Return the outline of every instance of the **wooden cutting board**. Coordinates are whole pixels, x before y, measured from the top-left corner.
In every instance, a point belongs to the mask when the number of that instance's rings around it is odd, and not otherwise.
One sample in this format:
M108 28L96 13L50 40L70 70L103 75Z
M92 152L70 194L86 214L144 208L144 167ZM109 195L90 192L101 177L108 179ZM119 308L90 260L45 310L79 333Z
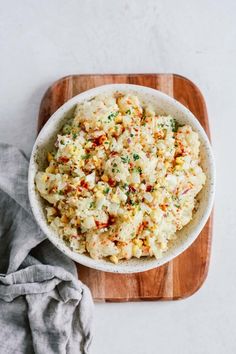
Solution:
M141 273L122 275L103 272L94 270L77 264L78 274L81 281L88 285L91 290L95 301L121 302L126 301L157 300L173 300L185 298L195 293L202 285L207 275L210 255L212 234L212 216L211 216L196 241L183 253L172 261L156 269ZM125 83L141 85L151 87L160 90L173 97L189 108L198 119L209 137L209 127L206 106L202 94L193 82L181 76L173 74L136 74L110 75L74 75L68 76L57 81L48 89L43 98L40 107L38 125L38 131L40 130L52 114L65 102L72 97L84 91L97 86L114 83Z

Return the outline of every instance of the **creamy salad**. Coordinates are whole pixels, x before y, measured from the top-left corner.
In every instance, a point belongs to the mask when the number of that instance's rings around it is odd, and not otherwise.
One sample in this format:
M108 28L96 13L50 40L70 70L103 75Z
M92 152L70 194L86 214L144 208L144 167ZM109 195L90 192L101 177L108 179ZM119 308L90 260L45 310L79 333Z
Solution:
M198 134L188 125L181 125L171 116L158 115L152 106L143 102L133 94L114 93L113 95L100 95L90 100L77 105L72 116L57 136L54 150L48 153L48 168L36 174L36 187L41 196L49 203L46 209L48 223L73 251L88 254L95 259L106 258L116 264L122 259L126 259L153 256L160 258L171 246L178 235L178 231L191 221L196 202L196 197L207 179L200 165L199 149L200 145Z

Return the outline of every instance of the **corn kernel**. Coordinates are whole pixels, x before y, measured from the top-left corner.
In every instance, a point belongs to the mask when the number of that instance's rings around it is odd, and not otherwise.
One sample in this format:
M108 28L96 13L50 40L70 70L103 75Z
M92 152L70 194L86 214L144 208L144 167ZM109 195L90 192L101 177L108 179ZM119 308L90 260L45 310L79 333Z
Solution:
M95 161L94 164L96 167L100 168L102 164L103 163L99 160L97 161Z
M121 123L122 121L122 117L118 115L115 119L115 123Z
M55 167L53 166L48 166L45 171L47 173L55 173Z
M79 166L82 167L84 167L85 162L83 161L85 160L80 160Z
M123 214L123 219L130 222L132 221L132 219L131 215L130 215L126 213L127 214Z
M101 177L102 181L107 182L108 182L109 179L107 175L104 175Z
M57 214L57 210L53 207L51 209L52 216L53 215Z
M86 143L85 148L88 149L92 147L93 143L90 141Z
M73 216L74 212L73 208L71 206L69 209L69 215L72 216Z
M111 202L119 203L120 201L117 195L113 195L111 199L113 201Z
M166 249L166 243L162 242L161 243L161 248L162 250Z
M47 157L49 163L53 158L52 154L49 152L48 151Z
M167 168L171 165L170 164L167 160L164 164L165 168Z
M48 176L45 174L43 174L42 177L42 181L45 182L48 180Z
M61 221L64 223L68 223L69 220L67 216L65 215L64 215L61 217Z
M68 146L67 149L68 147L68 152L73 153L74 151L74 146Z
M111 256L110 257L110 261L114 263L114 264L118 264L118 260L117 256L113 255Z
M176 164L182 165L184 162L182 158L181 157L177 157L176 160Z
M103 196L103 194L99 191L96 192L96 197L98 198L102 198Z
M132 252L134 256L135 256L139 249L140 248L136 245L134 245L132 249Z
M141 247L143 243L143 241L139 239L135 239L133 242L139 247Z
M160 192L158 191L154 191L153 194L154 197L157 198L160 196Z
M175 168L175 170L179 171L182 170L182 166L180 165L176 165Z

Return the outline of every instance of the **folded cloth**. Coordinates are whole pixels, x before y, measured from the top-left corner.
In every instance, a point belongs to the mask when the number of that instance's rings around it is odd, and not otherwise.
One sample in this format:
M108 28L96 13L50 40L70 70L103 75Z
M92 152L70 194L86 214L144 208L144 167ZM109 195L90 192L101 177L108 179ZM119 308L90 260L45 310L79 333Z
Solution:
M89 289L77 279L76 267L73 262L58 250L49 242L36 224L31 212L28 199L27 186L28 161L24 154L15 148L6 144L0 144L0 329L0 354L37 353L41 354L82 353L88 353L92 337L91 330L93 310L93 303Z

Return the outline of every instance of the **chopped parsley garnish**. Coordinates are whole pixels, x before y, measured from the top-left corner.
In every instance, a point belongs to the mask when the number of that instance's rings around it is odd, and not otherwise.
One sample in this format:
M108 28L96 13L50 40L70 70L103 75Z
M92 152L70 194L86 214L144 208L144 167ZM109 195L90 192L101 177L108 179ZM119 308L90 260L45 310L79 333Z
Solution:
M134 171L140 173L138 174L142 174L142 170L141 167L136 167L138 168L134 168Z
M119 113L120 112L114 112L110 114L110 115L106 118L110 121L116 117Z
M61 189L58 193L60 195L64 195L64 193Z
M66 134L70 134L71 128L71 126L66 124L63 129L63 133Z
M65 143L62 139L60 142L60 144L65 145Z
M131 114L131 110L130 109L126 111L126 114L130 115Z
M109 187L108 187L104 189L103 194L105 194L105 195L109 193L110 189Z
M95 202L91 202L90 205L90 209L93 208L95 208Z
M82 160L86 160L90 158L90 154L84 154L86 155L82 155L81 159L82 157Z
M127 156L124 157L123 155L121 158L121 161L124 163L128 163L129 161L129 157Z
M77 134L75 133L73 133L73 139L76 139L77 138Z
M130 205L135 206L139 205L139 202L137 201L133 201L135 200L130 199L129 202Z
M180 124L176 121L177 120L173 118L171 121L171 124L172 132L177 132L178 128L184 126Z
M164 123L160 123L159 122L158 127L161 128L165 127L165 124Z
M137 154L133 154L133 158L135 162L137 160L141 157Z

